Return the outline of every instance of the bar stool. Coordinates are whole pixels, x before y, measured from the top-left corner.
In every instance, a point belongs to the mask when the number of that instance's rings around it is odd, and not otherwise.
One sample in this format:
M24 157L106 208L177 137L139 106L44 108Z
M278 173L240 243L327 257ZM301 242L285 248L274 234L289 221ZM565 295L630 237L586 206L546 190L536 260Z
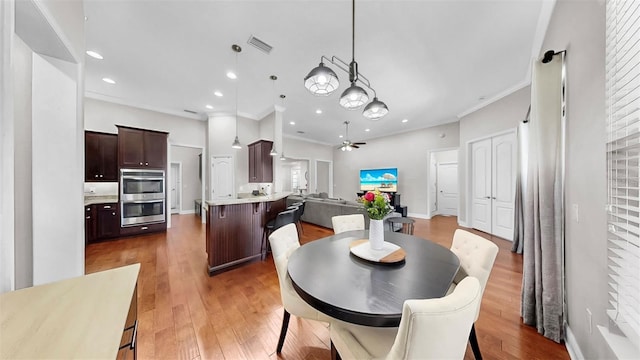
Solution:
M304 233L301 221L301 217L304 213L305 205L306 200L301 200L303 201L293 203L289 206L291 207L295 206L299 208L299 215L298 213L295 223L296 221L296 227L298 228L299 236Z
M263 260L266 256L267 251L269 251L268 247L267 239L270 234L274 231L285 225L295 222L295 213L298 211L297 208L283 211L277 214L276 218L268 221L263 232L263 238L261 247L263 255Z
M413 235L414 230L414 226L415 220L411 218L405 217L395 217L387 219L391 231L394 231L394 224L402 224L402 228L398 231L405 234Z

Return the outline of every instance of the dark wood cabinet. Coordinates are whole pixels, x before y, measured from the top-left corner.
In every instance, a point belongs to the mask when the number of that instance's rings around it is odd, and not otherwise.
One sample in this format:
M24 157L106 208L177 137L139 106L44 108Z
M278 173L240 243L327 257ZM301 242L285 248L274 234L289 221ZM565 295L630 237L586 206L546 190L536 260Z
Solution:
M118 237L120 234L120 226L118 204L116 203L102 203L85 206L85 244L87 244L106 239Z
M89 182L98 181L118 181L118 165L117 161L118 155L118 136L114 134L110 134L90 131L85 131L85 181Z
M103 239L115 237L119 236L120 224L118 213L118 208L117 203L110 203L108 204L101 204L97 205L97 239Z
M167 137L168 133L127 127L122 126L118 126L118 160L121 168L142 168L165 169L167 160Z
M248 145L249 159L249 183L265 183L273 181L273 160L270 154L273 144L273 142L265 140L260 140Z
M96 209L94 205L86 205L85 208L85 245L96 241L96 223L97 225Z

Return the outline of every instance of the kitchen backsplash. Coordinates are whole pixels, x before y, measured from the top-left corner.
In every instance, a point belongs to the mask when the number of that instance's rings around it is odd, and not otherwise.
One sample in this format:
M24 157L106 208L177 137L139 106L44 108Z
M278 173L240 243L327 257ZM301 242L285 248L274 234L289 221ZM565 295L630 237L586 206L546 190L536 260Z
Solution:
M273 184L271 183L248 183L246 184L240 185L238 192L239 193L250 193L254 190L258 190L268 195L272 194Z
M84 182L84 196L118 196L118 182Z

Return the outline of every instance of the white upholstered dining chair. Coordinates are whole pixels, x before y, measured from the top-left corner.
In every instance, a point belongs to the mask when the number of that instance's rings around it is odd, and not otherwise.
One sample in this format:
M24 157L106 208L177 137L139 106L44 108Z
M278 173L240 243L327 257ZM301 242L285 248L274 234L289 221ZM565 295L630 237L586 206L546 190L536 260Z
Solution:
M279 281L281 297L284 309L283 321L280 335L277 347L277 353L281 353L288 327L289 320L292 313L295 316L319 321L330 322L331 318L318 311L309 305L302 299L298 295L293 287L287 271L288 260L292 253L300 247L296 225L292 223L276 229L269 237L270 245Z
M353 214L351 215L341 215L332 217L332 224L335 235L347 231L358 230L365 230L365 222L364 215L360 214Z
M330 332L332 351L332 358L347 360L376 359L398 360L403 359L463 359L466 349L467 339L481 299L481 289L479 281L472 276L468 276L459 283L452 293L442 298L410 300L404 302L401 320L398 328L381 328L362 326L336 321L332 322Z
M498 246L492 242L480 236L461 229L457 229L454 234L451 251L457 255L460 261L460 269L454 280L452 285L449 289L448 293L453 292L458 285L459 287L459 282L467 276L471 276L479 279L482 294L483 293L498 252ZM482 358L478 343L474 325L473 324L469 336L469 341L476 360L481 360ZM478 306L477 313L475 314L474 323L478 318L480 311L480 306Z

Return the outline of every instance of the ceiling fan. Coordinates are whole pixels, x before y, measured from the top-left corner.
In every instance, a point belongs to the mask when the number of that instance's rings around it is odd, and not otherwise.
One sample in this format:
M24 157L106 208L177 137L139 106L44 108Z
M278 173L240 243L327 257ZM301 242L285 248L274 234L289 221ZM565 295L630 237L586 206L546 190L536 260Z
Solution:
M348 131L349 121L345 121L344 123L346 127L346 134L345 138L346 138L338 148L339 149L343 151L351 151L355 148L356 149L358 149L360 145L364 145L367 143L365 142L351 142L349 139L349 135Z

